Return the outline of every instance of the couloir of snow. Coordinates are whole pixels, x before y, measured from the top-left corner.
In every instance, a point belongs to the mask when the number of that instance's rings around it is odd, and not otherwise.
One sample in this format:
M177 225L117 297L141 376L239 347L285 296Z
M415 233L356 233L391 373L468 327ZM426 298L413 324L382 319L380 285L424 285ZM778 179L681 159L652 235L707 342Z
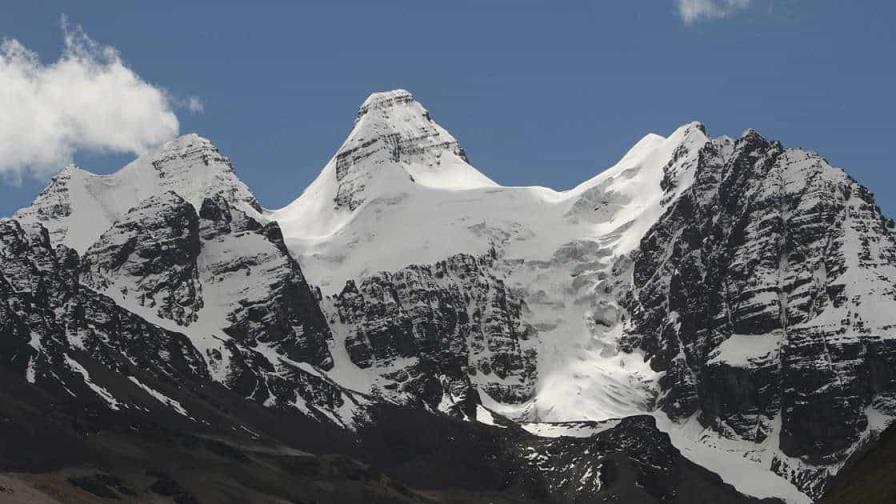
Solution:
M180 402L173 399L150 387L141 382L135 376L129 376L128 379L133 383L159 402L172 409L179 414L188 418L192 418Z
M121 409L121 403L105 388L97 384L92 380L88 371L76 360L71 357L67 354L64 355L66 364L70 369L81 376L86 386L89 388L107 404L109 408L116 411ZM68 392L74 396L71 391Z

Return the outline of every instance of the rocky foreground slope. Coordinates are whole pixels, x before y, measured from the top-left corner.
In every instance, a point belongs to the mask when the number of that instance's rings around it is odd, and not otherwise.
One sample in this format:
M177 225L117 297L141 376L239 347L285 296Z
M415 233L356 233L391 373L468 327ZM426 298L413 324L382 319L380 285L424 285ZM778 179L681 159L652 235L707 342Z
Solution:
M814 153L782 146L750 130L738 139L709 137L701 124L686 124L667 138L648 134L614 166L567 192L537 187L501 187L470 165L462 148L408 92L399 90L371 95L361 107L351 134L318 178L295 202L280 210L263 210L214 145L197 135L183 136L106 177L71 167L60 173L29 207L1 223L0 352L10 387L3 392L3 466L20 490L42 478L84 497L131 492L148 499L171 480L191 499L212 502L229 493L250 500L485 502L732 502L766 498L802 503L821 497L838 471L856 460L893 419L896 256L892 222L883 217L866 189ZM168 463L174 453L216 468L215 482L198 482L185 464ZM41 442L34 425L60 439L58 443ZM15 448L35 444L32 462ZM134 443L145 447L142 459L127 451Z

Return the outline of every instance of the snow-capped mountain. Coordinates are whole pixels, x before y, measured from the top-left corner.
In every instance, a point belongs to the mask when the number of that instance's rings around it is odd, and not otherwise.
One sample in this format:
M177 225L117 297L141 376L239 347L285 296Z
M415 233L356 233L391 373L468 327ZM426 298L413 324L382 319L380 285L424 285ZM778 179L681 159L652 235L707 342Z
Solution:
M500 186L472 166L460 145L406 90L372 94L362 105L348 138L314 181L294 202L279 210L265 210L210 141L191 134L170 142L106 177L66 167L30 205L3 223L1 326L12 328L0 352L25 382L84 401L94 396L106 410L139 415L153 399L194 428L211 429L220 414L251 437L305 448L272 418L304 418L361 451L359 455L419 488L473 488L469 474L440 482L408 469L398 459L489 466L476 490L504 491L515 498L568 502L652 499L682 502L763 498L805 503L821 496L835 474L892 422L894 407L896 245L892 222L882 216L868 190L812 152L788 149L750 130L738 139L710 137L700 123L686 124L668 136L646 135L614 165L570 190ZM454 460L436 449L442 435L457 445Z
M39 222L47 228L55 244L64 244L82 254L98 237L137 203L149 197L173 190L196 208L206 198L221 194L245 211L260 210L260 206L246 185L237 178L229 160L218 152L210 141L195 134L188 134L167 143L156 151L142 156L112 175L96 175L72 165L63 169L38 196L32 205L17 212L14 217L22 222Z

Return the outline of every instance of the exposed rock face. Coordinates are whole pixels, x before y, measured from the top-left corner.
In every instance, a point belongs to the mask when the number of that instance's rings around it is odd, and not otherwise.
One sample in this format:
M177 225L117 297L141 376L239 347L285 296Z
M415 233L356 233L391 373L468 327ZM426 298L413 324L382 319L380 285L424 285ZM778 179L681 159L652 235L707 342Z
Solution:
M315 295L303 276L299 266L286 249L279 227L276 223L262 224L229 204L224 197L204 200L200 210L202 251L199 261L203 285L215 295L215 306L226 313L227 326L223 327L224 332L241 343L254 347L259 343L270 344L275 351L297 362L307 362L324 369L330 369L333 363L328 346L331 334Z
M18 220L25 222L53 222L66 220L72 213L70 188L72 178L79 175L80 170L75 165L68 165L51 179L50 183L40 192L30 207L19 210L15 216ZM67 226L52 226L50 232L50 236L53 243L62 243L68 231Z
M151 164L160 191L175 191L197 209L207 197L220 197L236 206L261 211L261 207L249 189L236 175L230 160L226 157L207 139L195 134L187 134L167 143L155 152L137 160L131 166L133 171L144 170L141 165L147 162Z
M892 337L896 315L888 306L896 299L896 254L891 221L884 219L867 190L813 153L785 149L751 131L736 141L716 140L702 148L695 181L642 240L634 265L629 343L646 351L655 370L664 371L660 408L677 419L699 412L701 421L727 436L760 442L776 432L776 419L780 417L780 451L816 465L841 462L866 432L868 408L893 415L895 342ZM783 475L794 469L781 460L776 468ZM816 483L802 483L817 495Z
M277 223L263 224L234 207L222 196L205 200L198 215L192 205L172 191L142 201L104 233L85 255L82 281L98 291L107 292L124 303L153 308L158 318L171 320L186 328L203 317L203 326L216 328L243 345L253 348L260 344L270 345L272 351L297 362L306 362L328 370L332 365L327 342L332 338L313 291L305 280L298 265L286 250Z
M117 290L124 297L135 300L139 305L155 308L158 317L177 321L180 325L188 326L197 319L203 303L196 262L200 251L199 220L193 207L173 191L145 199L136 205L99 238L84 255L83 283L98 291Z
M113 371L122 372L135 367L177 381L205 379L207 374L202 358L185 336L158 328L121 308L109 299L81 286L78 282L79 259L76 253L64 247L53 249L45 228L25 229L15 221L0 221L0 281L0 327L4 327L0 345L3 354L2 362L25 375L29 382L90 395L95 393L110 404L117 402L95 386L79 361L92 360Z
M536 374L535 329L524 321L525 306L492 271L494 259L490 256L479 258L461 254L429 266L412 266L394 273L383 273L366 278L358 285L351 281L334 300L339 320L346 335L345 345L352 362L362 368L376 368L389 381L384 392L386 396L402 396L434 408L450 408L471 399L475 402L477 389L502 402L517 403L531 398Z
M178 283L166 283L161 271L197 271L196 260L186 266L176 255L155 254L160 250L179 251L162 245L169 239L177 220L170 221L173 227L155 226L160 220L146 219L143 223L153 225L151 233L133 221L114 226L82 265L76 253L63 246L53 249L45 228L26 229L14 220L0 221L0 326L0 356L4 363L32 383L80 398L90 398L113 411L139 409L132 400L134 385L119 383L130 375L146 381L147 374L166 381L204 387L219 375L223 384L241 396L271 407L297 409L310 417L348 427L363 416L368 400L342 389L316 370L301 367L301 361L325 367L331 365L327 344L329 332L314 299L298 270L286 270L282 292L271 286L278 295L262 300L247 298L230 316L234 325L225 329L236 336L203 355L197 350L206 346L196 333L189 337L163 329L122 308L119 303L155 296L161 306L168 305ZM156 216L177 215L177 209L193 210L175 195L164 198L151 198L137 206ZM109 291L119 296L118 303L78 282L80 277L105 286L132 286L124 292ZM255 302L271 309L265 320L251 321ZM156 273L141 277L147 270L121 264L156 264ZM263 269L265 254L244 256ZM263 341L270 344L271 354L254 350ZM128 245L135 235L143 240L136 249ZM169 310L156 313L159 320L178 312ZM223 373L216 372L216 360L225 362ZM257 224L257 233L277 234ZM308 291L303 301L313 303L304 307L300 286ZM277 333L277 324L286 324L288 331ZM115 257L121 259L116 267L107 267ZM217 209L232 211L219 200ZM272 281L271 276L257 275L263 281ZM287 266L295 261L281 259ZM177 411L190 415L178 405ZM186 219L195 225L197 218ZM206 209L214 206L210 199Z
M85 284L115 297L122 305L149 307L157 318L172 321L186 330L198 324L199 328L191 334L197 348L202 348L211 376L242 395L262 403L297 408L324 419L346 404L351 399L328 380L300 369L297 363L308 363L326 370L333 366L329 350L330 332L312 291L294 259L286 251L276 223L264 225L228 203L222 195L203 202L200 212L175 193L170 192L144 200L107 231L85 256L82 278Z

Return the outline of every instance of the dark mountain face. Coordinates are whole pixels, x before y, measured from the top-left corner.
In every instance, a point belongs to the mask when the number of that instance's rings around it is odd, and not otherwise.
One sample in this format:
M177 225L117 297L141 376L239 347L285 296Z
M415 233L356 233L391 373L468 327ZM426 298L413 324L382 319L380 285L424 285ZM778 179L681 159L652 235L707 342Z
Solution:
M100 292L118 283L122 293L137 300L140 305L155 309L158 316L188 326L197 319L197 313L204 306L196 263L201 247L199 235L199 219L193 207L172 191L159 196L148 198L133 208L98 239L85 254L83 283ZM134 279L133 286L126 285L128 279Z
M779 420L781 453L819 466L843 461L868 428L868 408L893 414L895 345L886 335L893 330L892 317L878 311L896 298L892 278L896 253L891 222L883 218L867 190L814 155L786 149L751 132L736 142L713 142L702 149L694 183L646 235L634 265L634 283L630 303L630 345L645 350L655 370L664 371L660 407L672 417L685 418L699 412L701 423L743 439L761 442L775 431Z
M106 178L67 168L30 207L0 225L0 491L52 501L124 501L242 502L759 502L739 492L804 502L821 497L830 484L842 497L865 470L861 457L896 414L893 329L896 324L896 247L892 222L883 217L867 190L816 155L768 141L752 131L737 140L708 138L700 125L686 125L668 139L649 135L615 167L570 192L499 187L469 166L456 141L406 92L378 94L362 108L354 132L324 173L288 215L263 210L210 141L187 135ZM325 295L307 280L296 256L333 269L339 286ZM419 241L429 261L416 261L406 244ZM388 254L378 248L383 236L396 237ZM392 230L395 215L405 215L408 229ZM295 207L328 224L303 221ZM614 419L594 411L627 411ZM381 262L402 267L372 270ZM447 225L432 227L421 215ZM140 197L122 204L122 193Z
M519 403L532 398L536 371L535 329L523 320L524 305L493 272L495 258L456 255L431 266L412 266L394 273L382 273L367 278L358 286L351 280L333 301L340 323L349 326L345 347L352 362L359 367L379 369L389 384L383 394L399 400L417 402L435 410L446 397L448 404L442 407L460 415L476 416L470 409L478 403L477 389L502 402ZM407 363L397 369L394 363L403 360Z
M199 380L207 377L207 371L200 355L184 335L164 330L121 308L111 300L84 287L78 282L80 262L76 253L64 247L52 248L45 228L25 229L15 221L1 221L0 226L0 239L3 245L0 286L5 302L0 306L3 331L3 363L26 377L27 381L70 394L97 393L114 411L118 401L99 386L93 387L86 367L102 366L104 372L122 373L132 368L147 370L173 380ZM85 363L88 355L95 362Z
M881 434L880 438L872 445L867 448L856 453L832 482L821 502L827 504L881 504L893 502L896 498L896 481L892 476L896 467L896 429L892 426Z

